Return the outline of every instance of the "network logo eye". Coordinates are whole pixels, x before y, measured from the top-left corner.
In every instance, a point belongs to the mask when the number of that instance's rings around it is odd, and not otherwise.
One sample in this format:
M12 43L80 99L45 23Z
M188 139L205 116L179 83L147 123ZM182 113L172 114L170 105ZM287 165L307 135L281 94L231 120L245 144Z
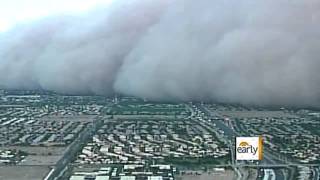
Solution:
M262 160L262 149L263 151L262 138L260 137L237 137L236 140L236 159L239 160Z

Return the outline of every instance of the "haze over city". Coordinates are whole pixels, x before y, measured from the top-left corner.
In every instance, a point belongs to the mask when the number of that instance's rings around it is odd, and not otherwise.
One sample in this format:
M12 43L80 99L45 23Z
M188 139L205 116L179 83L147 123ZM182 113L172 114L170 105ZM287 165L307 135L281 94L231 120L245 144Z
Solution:
M64 7L64 2L41 1L37 6L28 6L24 3L1 3L0 34L0 87L6 89L42 89L67 94L85 94L112 95L116 93L161 101L206 101L260 105L305 106L319 107L320 87L320 78L318 74L320 49L320 1L313 0L297 1L278 0L258 1L244 0L240 1L208 0L195 1L191 0L115 0L111 1L70 1Z

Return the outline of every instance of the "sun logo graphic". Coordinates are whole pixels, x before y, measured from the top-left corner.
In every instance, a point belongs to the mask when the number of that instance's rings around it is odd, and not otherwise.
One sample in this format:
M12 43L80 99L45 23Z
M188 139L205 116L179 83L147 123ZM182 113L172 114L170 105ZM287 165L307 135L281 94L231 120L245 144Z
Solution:
M259 137L236 137L236 160L262 160L263 156L262 158L263 148L262 138L261 136Z
M248 143L244 141L240 143L239 146L241 147L250 146L249 143Z

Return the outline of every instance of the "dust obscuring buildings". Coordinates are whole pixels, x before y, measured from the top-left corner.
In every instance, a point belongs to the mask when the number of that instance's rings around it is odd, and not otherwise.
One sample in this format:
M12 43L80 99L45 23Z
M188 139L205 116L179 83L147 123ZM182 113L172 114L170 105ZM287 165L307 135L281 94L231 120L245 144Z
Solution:
M47 17L25 24L18 25L11 30L0 34L0 87L20 89L42 89L71 94L97 94L110 95L118 93L156 100L197 101L210 101L262 105L290 105L319 107L320 87L320 78L318 74L320 49L320 2L315 0L298 1L276 0L253 1L247 0L240 1L208 0L195 1L191 0L134 0L130 1L120 0L114 2L111 6L97 8L88 13L80 15L63 15Z

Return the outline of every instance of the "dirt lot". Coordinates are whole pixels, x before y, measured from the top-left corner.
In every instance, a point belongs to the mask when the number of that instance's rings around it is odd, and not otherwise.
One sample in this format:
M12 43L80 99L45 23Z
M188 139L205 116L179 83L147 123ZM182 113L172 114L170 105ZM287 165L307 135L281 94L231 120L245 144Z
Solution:
M20 165L55 165L58 160L62 157L64 153L66 148L64 147L31 147L13 146L10 146L6 147L1 147L0 149L15 149L23 151L28 153L29 154L23 161L18 164Z
M45 166L0 166L0 180L41 180L49 173L50 169L49 167Z
M4 147L0 147L0 149L15 149L23 151L29 153L27 154L36 155L63 155L66 148L67 147L41 147L23 146L6 146Z
M32 165L30 166L35 165L54 165L56 164L59 159L60 161L61 156L36 156L31 155L27 156L24 160L19 163L19 165Z
M233 180L234 178L234 173L231 171L226 171L224 172L217 172L199 173L197 176L195 173L183 175L176 176L176 179L179 180Z

